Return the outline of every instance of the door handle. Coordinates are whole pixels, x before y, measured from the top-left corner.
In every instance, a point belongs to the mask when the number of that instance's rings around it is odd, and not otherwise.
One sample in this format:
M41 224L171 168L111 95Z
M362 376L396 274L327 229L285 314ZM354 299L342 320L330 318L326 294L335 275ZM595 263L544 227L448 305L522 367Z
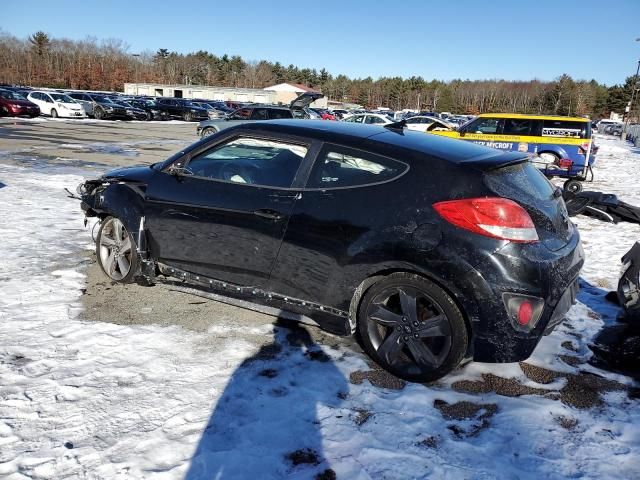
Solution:
M258 209L260 210L255 210L253 213L257 216L267 219L276 221L280 220L284 218L284 215L274 210L268 209Z

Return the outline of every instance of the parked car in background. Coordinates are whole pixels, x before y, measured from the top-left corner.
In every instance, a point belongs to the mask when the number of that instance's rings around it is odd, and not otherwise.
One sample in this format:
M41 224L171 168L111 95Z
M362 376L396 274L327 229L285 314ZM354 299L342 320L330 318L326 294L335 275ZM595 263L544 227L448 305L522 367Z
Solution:
M72 118L82 118L86 117L86 113L82 105L67 95L62 93L42 91L31 91L28 95L27 99L31 102L35 104L40 108L41 114L50 116L53 118L61 117Z
M224 118L230 112L224 111L215 107L211 104L203 101L191 100L191 103L196 106L206 109L208 114L208 118L213 119Z
M340 120L344 118L349 115L349 111L344 109L333 109L332 112L337 119Z
M99 220L95 254L104 273L113 282L126 283L138 278L152 284L159 275L187 282L205 295L219 294L310 317L323 328L340 335L358 335L366 352L385 369L409 381L430 382L450 373L467 358L483 362L518 362L530 357L541 338L560 324L577 297L579 272L585 260L578 231L569 220L563 200L548 180L529 161L527 152L507 152L429 134L341 122L284 120L244 123L201 140L163 162L148 166L121 168L79 186L84 213Z
M117 102L125 107L127 116L131 119L138 120L150 120L150 115L143 109L139 108L135 106L129 101L121 99L118 99Z
M314 111L310 106L314 101L323 97L323 94L315 92L307 92L303 93L293 100L289 106L294 118L311 119L321 119L322 115Z
M445 121L433 117L423 116L415 116L405 119L406 127L411 130L426 132L437 130L449 131L454 129L454 125Z
M595 163L598 147L593 143L590 120L582 117L571 117L504 113L489 113L481 115L461 126L455 131L434 131L430 133L459 139L499 149L529 153L537 156L536 164L549 177L558 177L567 179L564 185L565 189L575 192L582 190L581 181L592 179L594 174L591 168Z
M0 88L0 116L26 116L33 118L40 115L40 108L34 103L28 100L23 96L16 92Z
M204 137L218 132L227 128L241 124L249 121L262 120L289 119L294 117L291 110L285 107L260 105L247 107L236 110L225 118L217 120L201 121L197 128L197 134Z
M189 100L177 98L157 98L156 103L157 107L172 118L179 119L190 122L191 121L199 121L209 119L207 109L201 107L191 103Z
M332 113L325 109L315 108L311 108L309 109L315 112L315 113L319 115L320 119L324 120L328 120L335 121L336 119L336 115L335 117Z
M394 123L394 120L386 115L383 114L368 113L364 114L358 114L352 115L347 117L342 120L343 122L354 123L366 124L379 125L384 125Z
M133 98L126 101L136 108L141 109L145 111L147 120L166 120L170 117L166 112L159 109L156 104L155 100L147 98Z
M126 119L130 118L126 111L126 107L123 105L114 101L106 95L102 94L82 92L73 92L68 95L81 104L87 113L87 115L96 119Z

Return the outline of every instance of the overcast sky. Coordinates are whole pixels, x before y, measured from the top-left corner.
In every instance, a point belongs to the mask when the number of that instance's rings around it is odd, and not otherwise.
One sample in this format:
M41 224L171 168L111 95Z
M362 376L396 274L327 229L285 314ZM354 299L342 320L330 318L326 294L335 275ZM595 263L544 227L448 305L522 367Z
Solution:
M372 1L324 0L320 2L290 1L136 1L37 0L27 1L3 0L0 27L3 31L23 38L40 29L53 36L80 39L87 37L123 39L132 53L163 48L184 53L202 49L217 54L241 55L246 61L263 59L310 68L325 68L334 74L343 73L353 77L404 76L420 75L426 79L491 79L528 80L534 78L550 80L566 72L576 79L594 79L610 85L623 82L626 77L634 73L640 50L640 0L619 0L615 2L584 0L476 1L469 0L439 1Z

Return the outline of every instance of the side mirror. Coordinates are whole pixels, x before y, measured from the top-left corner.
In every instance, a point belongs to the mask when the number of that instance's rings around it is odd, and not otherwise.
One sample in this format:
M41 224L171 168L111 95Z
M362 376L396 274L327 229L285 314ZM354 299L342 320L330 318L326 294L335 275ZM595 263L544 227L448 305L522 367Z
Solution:
M180 177L187 175L191 175L192 173L189 169L179 162L172 164L166 171L168 174L179 178Z

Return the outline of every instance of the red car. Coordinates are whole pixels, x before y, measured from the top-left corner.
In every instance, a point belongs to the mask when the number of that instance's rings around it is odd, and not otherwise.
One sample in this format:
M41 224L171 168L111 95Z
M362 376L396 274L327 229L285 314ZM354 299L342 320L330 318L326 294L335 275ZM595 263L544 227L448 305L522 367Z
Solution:
M8 115L9 116L28 116L32 118L36 117L40 115L40 108L35 104L29 101L24 97L17 93L10 90L0 89L0 116Z

